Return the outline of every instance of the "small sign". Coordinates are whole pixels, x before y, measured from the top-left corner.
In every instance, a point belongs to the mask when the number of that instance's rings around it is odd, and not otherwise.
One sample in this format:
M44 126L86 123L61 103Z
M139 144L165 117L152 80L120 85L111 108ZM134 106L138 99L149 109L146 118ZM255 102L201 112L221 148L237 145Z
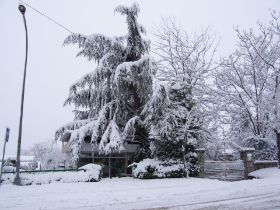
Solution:
M5 141L8 142L9 138L10 128L6 128L6 130Z

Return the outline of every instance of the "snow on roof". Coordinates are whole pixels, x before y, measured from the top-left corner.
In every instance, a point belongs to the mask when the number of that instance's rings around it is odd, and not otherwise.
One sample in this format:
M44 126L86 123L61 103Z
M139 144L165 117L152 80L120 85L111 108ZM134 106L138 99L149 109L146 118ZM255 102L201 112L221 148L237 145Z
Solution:
M24 162L25 161L33 161L34 160L34 156L29 156L21 155L20 158L20 160ZM16 155L5 155L4 159L7 160L7 159L16 160ZM0 156L1 157L2 157L2 153Z
M241 151L255 151L255 148L247 147L242 147Z
M232 146L232 147L237 149L239 151L255 151L255 148L247 147L243 147L234 142L226 141L223 142L230 146Z
M226 149L225 149L223 153L226 154L233 154L235 152L232 148L228 148Z

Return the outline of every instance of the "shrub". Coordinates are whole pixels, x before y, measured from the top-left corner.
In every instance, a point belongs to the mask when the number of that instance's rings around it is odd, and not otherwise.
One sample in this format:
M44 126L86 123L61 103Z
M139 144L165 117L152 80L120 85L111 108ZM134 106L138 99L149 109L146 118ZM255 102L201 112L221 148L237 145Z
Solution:
M133 176L134 178L145 179L166 178L176 178L187 177L188 175L188 170L186 170L183 163L179 161L174 160L162 161L155 159L145 159L140 162L131 164L130 167L133 167Z

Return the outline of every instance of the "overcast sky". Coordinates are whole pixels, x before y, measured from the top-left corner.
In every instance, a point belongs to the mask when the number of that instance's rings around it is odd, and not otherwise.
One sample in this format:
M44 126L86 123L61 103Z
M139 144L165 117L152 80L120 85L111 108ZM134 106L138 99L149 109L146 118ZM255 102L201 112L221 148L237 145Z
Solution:
M24 111L22 149L28 149L35 143L53 139L57 128L73 119L72 107L63 107L63 103L67 96L69 86L76 80L86 73L93 70L95 64L83 58L76 58L77 47L62 47L63 40L69 33L27 7L26 15L29 38L29 50ZM138 0L141 10L138 21L147 28L147 37L153 41L152 33L161 22L162 17L173 17L181 27L188 32L198 31L203 27L210 27L221 39L218 50L219 55L227 55L235 49L236 38L232 27L238 25L243 29L254 28L257 20L268 22L270 18L269 9L280 11L280 0L195 0L191 1L183 0ZM18 0L0 0L0 136L0 143L1 155L6 125L12 128L6 154L15 154L17 144L20 103L25 51L25 37L22 17L17 8ZM130 5L135 1L108 0L104 1L86 0L24 0L29 4L53 18L74 32L86 34L101 33L111 36L116 35L122 35L126 33L126 26L124 17L114 13L114 8L120 4Z

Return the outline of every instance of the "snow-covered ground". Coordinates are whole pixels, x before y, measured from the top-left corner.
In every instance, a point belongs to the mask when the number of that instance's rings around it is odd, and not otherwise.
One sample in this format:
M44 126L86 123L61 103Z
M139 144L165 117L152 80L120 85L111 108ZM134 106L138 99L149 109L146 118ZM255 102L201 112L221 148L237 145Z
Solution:
M235 182L226 182L214 180L195 178L165 179L145 180L141 180L130 178L124 178L104 179L99 182L91 183L56 183L45 185L40 185L24 186L20 187L9 184L2 185L0 188L0 209L25 210L41 209L60 210L65 209L69 210L76 209L82 210L103 209L149 209L151 208L160 209L236 209L240 210L247 209L280 209L280 170L275 168L268 168L256 172L261 179L248 180Z
M75 171L69 172L70 171L63 172L59 171L55 172L35 173L22 173L21 176L21 183L24 185L36 185L47 184L56 182L65 183L86 182L90 182L99 181L100 179L100 175L101 167L100 165L92 164L88 164L84 166L79 168L80 169L79 171ZM2 183L5 184L12 184L15 176L16 175L11 173L9 174L4 174L2 177Z
M264 178L278 177L279 180L280 178L280 170L278 170L275 168L264 168L266 169L262 169L251 172L249 175L254 177L263 179Z

